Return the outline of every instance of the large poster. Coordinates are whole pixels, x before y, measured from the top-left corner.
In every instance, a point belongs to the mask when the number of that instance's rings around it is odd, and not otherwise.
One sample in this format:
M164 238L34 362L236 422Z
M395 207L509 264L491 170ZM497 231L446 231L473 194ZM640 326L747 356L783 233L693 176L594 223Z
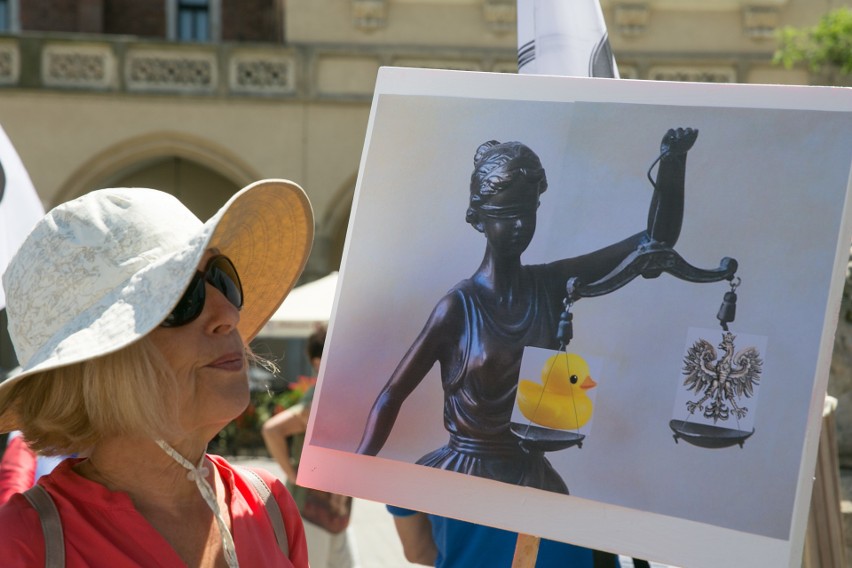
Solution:
M299 477L301 484L590 547L685 566L799 565L833 336L852 235L848 203L852 140L852 102L845 91L823 88L685 84L392 69L382 69L377 84L328 341Z

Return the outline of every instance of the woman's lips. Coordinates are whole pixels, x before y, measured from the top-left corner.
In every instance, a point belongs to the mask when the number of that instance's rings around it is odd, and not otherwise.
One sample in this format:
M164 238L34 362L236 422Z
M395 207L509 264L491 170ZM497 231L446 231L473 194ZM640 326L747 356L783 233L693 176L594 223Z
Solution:
M230 371L242 371L244 364L244 359L242 353L231 353L218 358L207 366L213 368Z

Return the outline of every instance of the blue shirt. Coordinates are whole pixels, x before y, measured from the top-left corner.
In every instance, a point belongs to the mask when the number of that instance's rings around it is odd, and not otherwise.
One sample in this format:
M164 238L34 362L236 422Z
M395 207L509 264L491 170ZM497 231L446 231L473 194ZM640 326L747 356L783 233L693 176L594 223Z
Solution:
M432 529L432 536L438 552L435 568L468 568L472 566L483 566L498 568L510 568L515 551L517 533L439 516L428 514ZM593 550L564 543L541 539L535 568L593 568ZM387 510L395 516L410 516L417 512L388 505Z

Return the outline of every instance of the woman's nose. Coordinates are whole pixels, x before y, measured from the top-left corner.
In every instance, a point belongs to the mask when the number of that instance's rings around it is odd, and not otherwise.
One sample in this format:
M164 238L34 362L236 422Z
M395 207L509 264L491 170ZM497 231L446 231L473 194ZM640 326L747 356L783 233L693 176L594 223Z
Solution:
M204 323L210 331L216 333L229 332L236 327L240 320L240 314L239 309L230 302L223 293L211 284L206 283L206 295L204 309L204 313L209 319Z

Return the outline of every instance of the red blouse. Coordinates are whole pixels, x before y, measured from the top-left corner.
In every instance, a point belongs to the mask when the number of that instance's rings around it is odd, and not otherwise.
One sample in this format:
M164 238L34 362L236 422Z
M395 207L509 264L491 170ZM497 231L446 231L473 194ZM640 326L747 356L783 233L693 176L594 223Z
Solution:
M81 459L67 459L50 474L39 480L56 503L61 518L65 541L66 564L69 568L103 566L112 568L129 567L179 567L184 564L171 546L137 511L126 493L112 491L77 474L71 469ZM208 455L230 493L231 529L240 566L308 568L307 550L302 522L293 499L279 480L265 470L255 470L269 486L282 512L289 545L289 559L280 551L265 507L248 482L234 473L234 467L221 457ZM3 567L20 568L44 565L44 538L38 515L22 495L17 494L0 509L0 553Z
M0 463L0 505L4 504L15 494L29 489L34 483L36 474L37 456L26 444L22 436L18 435L10 438Z

